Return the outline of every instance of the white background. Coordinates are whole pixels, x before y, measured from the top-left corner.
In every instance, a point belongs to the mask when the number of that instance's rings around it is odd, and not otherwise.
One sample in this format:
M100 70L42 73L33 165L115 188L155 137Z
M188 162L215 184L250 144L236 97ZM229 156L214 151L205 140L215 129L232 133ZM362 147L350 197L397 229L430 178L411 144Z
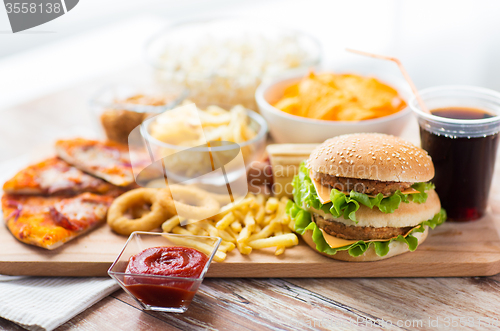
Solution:
M199 16L230 14L236 14L270 20L279 24L304 30L319 38L324 48L324 61L334 65L347 62L363 65L384 66L393 71L393 65L370 59L366 59L344 52L345 46L400 57L419 88L445 84L470 84L500 90L500 1L494 0L348 0L279 1L241 0L81 0L73 10L53 21L21 33L12 34L4 7L0 5L0 109L16 103L34 98L72 84L141 62L142 48L148 38L167 23Z

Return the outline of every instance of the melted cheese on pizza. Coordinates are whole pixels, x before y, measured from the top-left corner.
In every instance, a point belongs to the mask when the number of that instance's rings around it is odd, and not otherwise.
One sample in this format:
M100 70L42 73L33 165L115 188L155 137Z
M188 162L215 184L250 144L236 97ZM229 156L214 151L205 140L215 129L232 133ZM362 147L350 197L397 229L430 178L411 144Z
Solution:
M77 138L70 140L61 140L56 143L56 149L58 156L76 167L92 174L118 186L128 186L134 182L134 178L128 152L127 146L109 142L103 142Z
M66 194L75 194L83 192L88 192L104 194L117 189L114 185L107 183L101 179L93 177L70 165L66 162L56 157L54 157L30 166L20 171L11 179L6 182L3 187L4 191L9 194L41 194L45 195Z
M108 208L114 198L107 196L101 196L90 193L84 193L72 198L29 196L25 196L4 194L2 198L2 207L4 220L11 233L19 240L25 243L49 249L55 249L71 239L88 231L104 221Z

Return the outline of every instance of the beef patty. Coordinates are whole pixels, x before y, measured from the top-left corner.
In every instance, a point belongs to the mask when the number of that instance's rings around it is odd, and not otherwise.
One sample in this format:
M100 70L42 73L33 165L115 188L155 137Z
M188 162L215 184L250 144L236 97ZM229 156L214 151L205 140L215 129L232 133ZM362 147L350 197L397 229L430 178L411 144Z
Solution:
M387 239L393 238L399 235L404 235L413 228L413 226L397 228L391 227L367 227L349 226L339 222L331 220L328 220L317 214L313 214L313 219L317 226L322 229L327 233L338 238L353 240Z
M397 190L402 191L411 187L415 183L409 182L396 182L386 181L388 182L373 180L331 176L331 175L316 172L312 172L314 179L318 180L322 185L329 186L340 191L347 192L353 190L357 192L372 195L376 195L381 192L385 196L395 193Z

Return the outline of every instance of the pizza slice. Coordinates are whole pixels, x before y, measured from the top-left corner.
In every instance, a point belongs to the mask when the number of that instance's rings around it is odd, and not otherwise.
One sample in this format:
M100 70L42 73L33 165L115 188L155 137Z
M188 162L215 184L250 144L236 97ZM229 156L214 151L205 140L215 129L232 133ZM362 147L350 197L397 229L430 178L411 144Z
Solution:
M77 168L118 186L128 186L135 182L133 174L127 146L112 142L104 142L79 138L68 140L61 140L56 143L56 152L59 157Z
M73 195L85 192L89 192L99 194L106 194L116 196L125 192L125 190L102 180L85 173L57 157L53 157L27 167L19 172L12 178L3 184L3 190L8 194L50 195Z
M111 196L103 196L90 193L83 193L74 197L48 197L4 194L1 200L4 220L12 235L22 242L51 250L56 248L68 241L92 229L105 220L108 208L113 200Z

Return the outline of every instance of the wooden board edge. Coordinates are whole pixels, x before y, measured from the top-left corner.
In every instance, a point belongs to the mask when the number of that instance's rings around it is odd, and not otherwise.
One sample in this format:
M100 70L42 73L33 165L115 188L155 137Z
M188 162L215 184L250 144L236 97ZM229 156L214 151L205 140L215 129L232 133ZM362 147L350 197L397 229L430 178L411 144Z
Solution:
M331 265L332 270L325 269L324 263L313 263L302 269L298 268L296 263L257 265L251 270L243 263L213 264L207 273L206 278L407 278L430 277L465 277L492 276L500 273L500 255L497 261L488 262L469 263L468 268L464 268L463 264L454 262L450 263L429 264L424 267L410 263L401 263L397 268L387 269L384 263L378 262L366 262L362 263L348 262L337 262ZM56 262L43 263L23 262L0 262L0 274L22 276L50 276L73 277L108 277L107 270L111 267L109 263L78 262L71 266ZM348 267L338 268L346 263Z
M21 276L38 276L61 277L99 277L108 276L107 271L111 265L111 263L79 262L71 263L51 262L43 261L39 262L31 261L21 261L17 262L0 262L0 274L4 275Z
M324 266L320 265L316 266L312 265L308 266L307 270L298 270L297 265L291 265L285 266L281 263L278 270L273 270L272 267L265 267L271 269L267 271L262 268L257 267L253 270L238 271L234 266L230 268L209 271L206 277L209 278L407 278L436 277L469 277L492 276L500 273L500 260L493 265L489 264L474 264L467 270L464 269L462 264L443 264L429 268L423 268L420 266L408 267L408 265L403 265L396 271L389 272L383 268L374 268L371 264L369 270L363 271L363 268L348 268L344 271L324 271ZM370 263L380 263L378 262L367 262ZM354 262L345 262L349 264Z

